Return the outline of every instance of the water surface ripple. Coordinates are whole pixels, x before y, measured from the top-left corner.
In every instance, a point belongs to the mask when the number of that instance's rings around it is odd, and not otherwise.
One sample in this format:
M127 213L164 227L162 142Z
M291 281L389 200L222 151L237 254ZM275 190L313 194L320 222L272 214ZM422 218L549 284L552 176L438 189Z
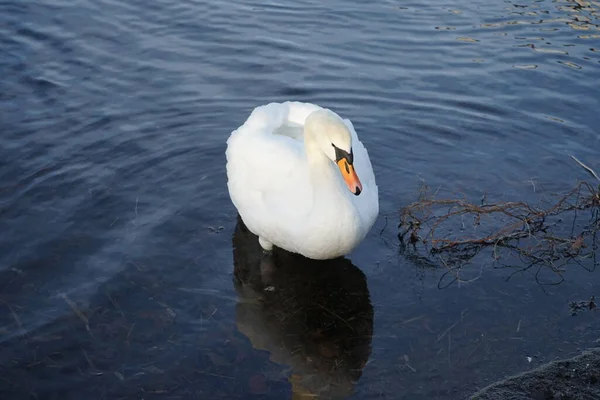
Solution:
M395 230L398 208L416 199L421 182L477 198L484 192L498 200L534 200L570 189L577 179L589 178L567 155L574 154L600 171L600 7L597 1L566 0L397 2L275 1L12 0L0 2L0 384L1 398L251 398L280 399L296 394L330 396L353 392L356 399L459 399L494 380L591 345L600 325L593 312L571 318L566 303L593 295L599 282L595 274L574 267L563 284L545 293L528 273L505 280L509 272L487 269L475 284L438 290L441 271L425 269L398 255ZM279 276L292 300L287 311L278 295L258 299L244 291L236 267L250 274L262 267L252 252L234 257L236 213L227 196L224 153L226 138L258 104L287 100L311 101L330 108L351 119L370 153L380 188L381 216L371 234L345 261L331 265L331 275L315 275L318 269L282 258L293 279ZM345 303L327 293L358 297ZM301 301L314 296L314 310ZM300 316L310 322L303 332ZM285 319L289 325L274 323L273 318Z

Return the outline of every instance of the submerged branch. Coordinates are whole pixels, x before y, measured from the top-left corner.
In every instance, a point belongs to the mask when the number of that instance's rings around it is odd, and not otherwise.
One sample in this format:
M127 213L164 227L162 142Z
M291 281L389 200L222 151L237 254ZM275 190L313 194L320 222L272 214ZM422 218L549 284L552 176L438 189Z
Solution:
M588 172L600 182L600 178L593 169L589 167L575 157L576 156L571 155L571 158L576 162L583 168Z

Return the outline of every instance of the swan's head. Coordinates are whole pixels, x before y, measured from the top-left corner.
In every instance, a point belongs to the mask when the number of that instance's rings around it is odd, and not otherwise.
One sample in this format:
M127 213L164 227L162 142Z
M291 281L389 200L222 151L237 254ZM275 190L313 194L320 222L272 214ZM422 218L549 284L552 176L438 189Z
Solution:
M362 190L362 185L357 175L353 165L352 137L348 128L341 118L331 111L323 109L320 109L311 113L308 117L305 123L305 129L311 132L322 152L331 160L336 164L340 171L343 179L351 192L358 196Z

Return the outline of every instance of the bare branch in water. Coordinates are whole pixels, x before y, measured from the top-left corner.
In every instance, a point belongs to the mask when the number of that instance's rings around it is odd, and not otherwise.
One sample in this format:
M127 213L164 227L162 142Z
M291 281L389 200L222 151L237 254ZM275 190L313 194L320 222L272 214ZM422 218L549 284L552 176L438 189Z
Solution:
M593 169L586 165L575 157L576 156L570 155L572 159L576 162L583 168L588 172L600 182L600 178Z
M478 277L466 279L460 275L466 265L473 262L476 256L480 262L479 275L485 261L482 257L482 250L486 248L494 266L518 268L518 272L535 268L536 279L548 269L556 274L556 279L544 284L556 284L563 282L562 273L568 264L576 264L587 269L600 265L597 261L598 246L597 234L600 229L600 189L584 181L578 183L573 189L548 206L534 206L521 201L515 202L491 203L486 195L476 203L463 198L437 199L437 193L431 194L426 186L422 188L417 201L403 208L400 216L399 235L401 251L411 258L448 269L442 280L452 277L451 282L466 283ZM594 171L573 157L587 171L600 180Z

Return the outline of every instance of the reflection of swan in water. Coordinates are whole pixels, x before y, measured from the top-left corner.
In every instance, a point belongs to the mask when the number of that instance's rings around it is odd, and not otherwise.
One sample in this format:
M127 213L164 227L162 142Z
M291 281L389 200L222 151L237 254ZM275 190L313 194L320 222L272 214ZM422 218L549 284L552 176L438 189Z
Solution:
M239 297L236 309L236 319L238 330L248 337L254 348L269 351L271 361L290 366L293 371L290 379L295 399L307 398L343 398L352 395L354 384L360 377L371 352L371 344L373 329L373 310L368 291L365 275L346 258L321 261L313 260L276 248L269 254L264 254L255 235L249 231L238 216L238 223L233 237L234 257L234 283Z

